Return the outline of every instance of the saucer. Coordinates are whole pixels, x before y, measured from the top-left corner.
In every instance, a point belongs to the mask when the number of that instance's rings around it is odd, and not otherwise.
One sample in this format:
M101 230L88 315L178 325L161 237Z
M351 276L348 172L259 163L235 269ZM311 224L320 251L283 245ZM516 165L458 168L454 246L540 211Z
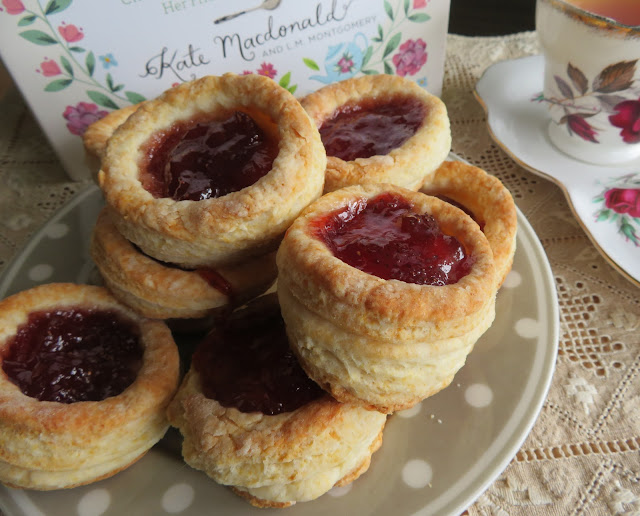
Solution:
M556 148L549 139L547 129L549 118L546 105L537 99L543 88L544 56L536 55L513 60L498 62L487 69L476 85L475 95L486 111L489 132L497 144L521 166L559 185L563 191L571 209L586 233L606 260L635 285L640 286L640 159L621 165L606 166L589 164L570 157Z

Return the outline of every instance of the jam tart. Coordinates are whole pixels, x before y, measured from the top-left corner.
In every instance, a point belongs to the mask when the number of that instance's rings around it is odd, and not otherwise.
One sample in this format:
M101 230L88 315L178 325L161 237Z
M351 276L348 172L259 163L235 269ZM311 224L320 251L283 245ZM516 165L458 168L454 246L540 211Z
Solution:
M208 76L170 89L159 97L140 106L109 138L99 178L107 203L112 208L114 224L124 237L135 244L145 253L159 260L188 268L211 267L245 260L274 250L286 229L302 209L322 193L326 157L318 131L293 95L269 78L257 75L242 76L226 74L222 76Z
M346 186L367 182L390 183L417 191L449 153L451 144L450 124L445 105L440 99L424 90L411 80L398 76L381 74L357 77L328 85L304 97L300 102L319 128L327 156L327 165L325 181L325 193Z
M102 277L105 285L117 299L141 315L149 318L170 319L197 319L206 318L240 305L266 291L274 283L277 273L275 262L275 252L237 264L194 270L183 269L169 264L160 262L144 254L117 231L109 216L109 208L105 206L99 215L93 231L90 246L90 254Z
M516 207L512 196L499 179L474 166L458 161L445 161L421 189L423 193L436 196L461 208L471 215L481 227L492 249L498 288L502 285L512 266L516 247L517 219Z
M213 330L195 351L191 367L168 410L169 421L184 435L182 453L187 464L204 472L214 480L225 485L257 507L283 507L317 498L334 486L347 485L368 469L372 454L380 447L386 415L353 405L338 403L324 392L304 374L290 349L274 295L266 295L233 314L226 327Z
M89 483L111 476L136 461L164 435L168 427L165 411L178 386L179 374L178 352L170 331L164 323L141 318L119 303L102 287L59 283L41 286L13 295L0 302L0 435L0 481L10 486L43 490L72 487Z
M339 401L354 403L386 413L408 408L445 387L450 383L478 339L490 327L495 315L495 272L489 243L477 224L461 210L432 196L386 184L363 184L349 187L327 194L307 208L289 229L278 251L278 295L291 346L309 376Z

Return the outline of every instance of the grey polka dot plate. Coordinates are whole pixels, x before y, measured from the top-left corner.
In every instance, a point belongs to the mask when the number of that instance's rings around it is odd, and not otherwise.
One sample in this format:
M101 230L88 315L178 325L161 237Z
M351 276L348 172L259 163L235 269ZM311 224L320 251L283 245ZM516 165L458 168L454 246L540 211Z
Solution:
M519 211L519 229L514 266L498 296L496 319L489 331L481 338L462 369L448 388L411 409L391 416L385 431L383 446L374 456L369 471L350 486L335 489L318 499L283 510L290 516L338 514L377 515L458 515L481 494L509 463L529 432L545 399L554 368L558 338L558 307L552 274L545 254L529 223ZM175 514L190 516L209 514L232 515L265 514L264 510L255 509L226 489L184 464L179 453L179 436L171 432L137 464L113 477L88 486L61 491L39 492L0 487L0 506L7 516L47 516L152 515ZM37 233L0 278L0 296L5 296L41 283L58 281L95 282L95 273L87 252L89 236L102 201L98 187L91 187L74 198Z

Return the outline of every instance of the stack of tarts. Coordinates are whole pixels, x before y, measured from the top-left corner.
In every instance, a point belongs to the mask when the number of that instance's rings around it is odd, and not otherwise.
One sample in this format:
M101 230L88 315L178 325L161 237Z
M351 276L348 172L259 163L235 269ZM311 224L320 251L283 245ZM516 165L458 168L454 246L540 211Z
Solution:
M108 288L122 301L146 316L167 319L196 319L212 314L218 309L238 306L266 290L276 280L275 251L285 231L301 210L322 193L326 157L317 131L300 105L290 93L263 76L237 76L229 74L220 77L207 77L173 88L154 100L145 102L132 113L120 113L98 123L85 138L88 148L103 159L98 177L107 204L96 225L91 246L91 254ZM102 151L101 143L111 129L112 133Z
M183 433L183 460L259 507L282 507L317 498L334 486L348 484L366 471L381 441L388 414L412 406L449 385L476 342L494 320L496 292L510 269L515 249L516 217L512 198L499 181L471 165L445 161L452 141L444 103L405 78L371 75L330 85L298 101L289 93L264 77L226 75L189 82L135 108L116 112L93 125L85 136L85 147L101 165L97 176L107 201L92 236L91 254L112 296L142 317L185 321L192 326L206 316L222 313L190 358L190 367L171 401L161 404L169 422ZM277 277L277 293L261 295ZM7 476L1 481L21 485Z

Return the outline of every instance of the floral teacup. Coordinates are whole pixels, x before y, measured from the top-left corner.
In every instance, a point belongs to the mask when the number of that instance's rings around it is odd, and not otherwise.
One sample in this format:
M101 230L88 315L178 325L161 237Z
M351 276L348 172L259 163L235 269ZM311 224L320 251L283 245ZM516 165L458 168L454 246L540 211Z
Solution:
M640 53L640 27L625 25L617 21L584 10L565 0L537 0L536 15L536 28L545 57L544 91L539 100L547 103L551 118L548 130L552 143L568 155L589 163L611 165L630 161L640 156Z

